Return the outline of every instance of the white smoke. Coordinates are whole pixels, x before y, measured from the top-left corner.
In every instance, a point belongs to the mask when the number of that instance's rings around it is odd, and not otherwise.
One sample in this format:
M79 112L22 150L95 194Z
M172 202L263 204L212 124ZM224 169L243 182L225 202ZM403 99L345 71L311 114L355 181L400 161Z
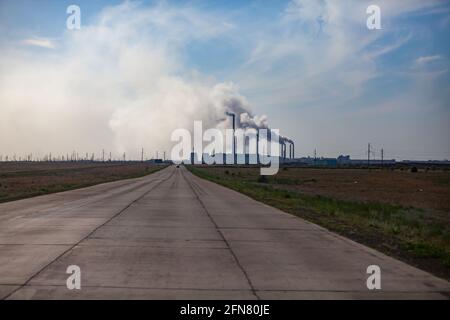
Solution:
M227 111L237 114L238 127L268 128L267 118L253 116L249 104L233 83L216 83L208 78L183 67L181 54L184 44L192 39L213 37L217 34L226 31L227 25L218 23L215 17L206 17L186 8L175 9L161 5L151 8L144 8L134 3L127 2L121 5L104 10L93 25L84 26L78 31L67 31L54 49L37 49L28 47L2 48L0 63L0 153L24 155L30 153L41 156L50 152L54 155L66 155L75 150L81 154L95 153L98 158L103 148L107 152L112 151L114 157L120 157L123 152L127 152L127 158L139 158L141 147L145 149L147 158L154 156L156 151L169 151L172 145L170 138L172 131L178 128L192 129L194 120L202 120L205 128L217 127L221 128L230 127L230 120L224 115Z

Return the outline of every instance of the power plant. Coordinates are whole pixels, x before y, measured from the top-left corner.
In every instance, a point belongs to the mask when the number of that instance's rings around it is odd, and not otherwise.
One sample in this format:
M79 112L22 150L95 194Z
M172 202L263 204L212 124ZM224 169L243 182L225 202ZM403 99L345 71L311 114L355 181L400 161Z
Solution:
M254 123L251 125L244 125L242 129L255 129L256 145L256 152L251 154L250 147L250 135L248 145L246 145L246 138L243 139L243 152L239 155L236 150L236 130L237 126L236 119L236 113L226 111L225 115L232 118L232 140L231 155L223 151L219 153L213 152L213 154L204 153L200 154L192 151L190 159L190 164L202 163L229 164L258 164L262 163L261 159L265 157L273 157L274 155L267 148L265 151L264 146L261 154L260 150L260 130L262 129L267 130L267 136L263 138L266 142L266 146L272 142L272 136L274 133L266 127L259 127ZM295 144L291 139L278 135L279 147L278 159L280 163L285 163L291 161L295 158ZM289 155L287 155L287 145L289 145Z

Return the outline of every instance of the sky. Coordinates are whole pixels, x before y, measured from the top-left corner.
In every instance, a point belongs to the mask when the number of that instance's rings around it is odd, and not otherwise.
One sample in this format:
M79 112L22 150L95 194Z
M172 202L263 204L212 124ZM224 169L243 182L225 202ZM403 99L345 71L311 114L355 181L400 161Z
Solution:
M386 159L450 159L450 40L450 2L445 0L376 0L206 1L116 1L0 0L0 155L65 155L74 152L100 154L103 149L117 157L124 152L137 159L143 146L148 158L171 149L170 134L177 128L192 129L194 120L202 120L205 128L231 126L224 114L229 110L250 115L251 123L241 122L242 126L270 126L296 142L296 157L312 155L335 157L342 154L357 158L367 158L367 144L371 143L374 157L379 159L382 148ZM81 30L68 30L66 8L74 3L81 8ZM381 30L369 30L366 25L368 5L377 4L381 10Z

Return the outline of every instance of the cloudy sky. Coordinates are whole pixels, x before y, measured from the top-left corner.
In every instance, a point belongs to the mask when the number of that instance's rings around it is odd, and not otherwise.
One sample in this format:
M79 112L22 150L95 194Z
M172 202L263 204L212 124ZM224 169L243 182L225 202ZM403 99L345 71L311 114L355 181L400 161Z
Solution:
M450 62L450 2L445 0L375 0L211 1L41 1L0 0L0 155L22 155L67 154L72 152L100 154L103 148L117 156L123 152L137 158L142 145L150 158L157 151L170 151L170 133L178 127L191 128L194 120L203 120L206 127L226 127L224 112L231 107L247 112L257 121L267 123L295 141L297 156L312 155L315 148L321 157L349 154L354 158L366 157L367 142L372 143L376 157L380 157L380 149L384 148L386 158L409 159L450 159ZM66 29L66 7L76 3L81 9L81 30ZM366 9L371 3L381 7L382 30L368 30Z

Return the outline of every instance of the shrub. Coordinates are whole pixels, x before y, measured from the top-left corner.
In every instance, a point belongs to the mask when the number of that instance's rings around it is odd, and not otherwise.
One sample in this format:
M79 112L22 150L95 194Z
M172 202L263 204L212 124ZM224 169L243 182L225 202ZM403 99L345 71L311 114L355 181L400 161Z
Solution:
M267 183L268 181L267 176L263 175L261 175L259 176L257 181L261 183Z
M413 173L417 173L418 171L417 167L413 166L415 167L412 167L410 171Z

